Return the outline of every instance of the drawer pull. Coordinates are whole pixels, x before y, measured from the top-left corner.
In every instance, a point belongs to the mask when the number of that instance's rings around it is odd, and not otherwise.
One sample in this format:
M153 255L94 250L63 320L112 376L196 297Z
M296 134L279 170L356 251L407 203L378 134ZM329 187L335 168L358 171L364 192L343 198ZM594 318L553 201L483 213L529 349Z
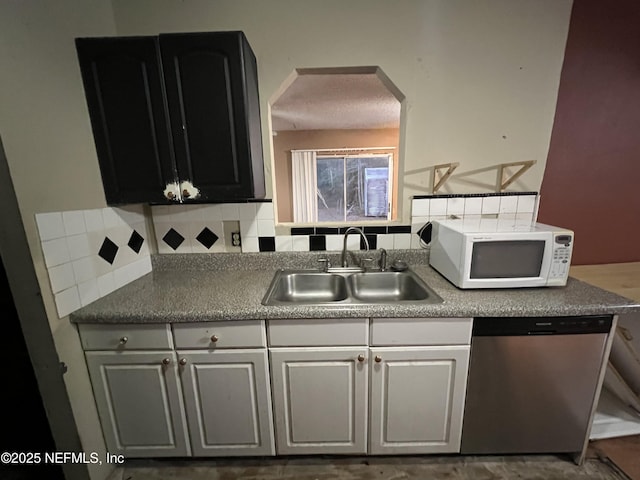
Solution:
M179 363L181 366L185 366L187 363L187 359L185 358L181 358L183 359L180 359Z
M382 361L382 357L377 355L374 359L376 363L380 363Z
M218 336L214 334L210 338L211 342L214 343L218 342L219 338Z
M365 358L366 357L362 354L360 354L359 356L358 354L357 360L360 362L364 362Z
M121 345L125 345L128 341L128 337L126 336L124 336L120 338L119 343Z
M165 358L162 360L162 364L166 366L170 365L171 361L170 358Z

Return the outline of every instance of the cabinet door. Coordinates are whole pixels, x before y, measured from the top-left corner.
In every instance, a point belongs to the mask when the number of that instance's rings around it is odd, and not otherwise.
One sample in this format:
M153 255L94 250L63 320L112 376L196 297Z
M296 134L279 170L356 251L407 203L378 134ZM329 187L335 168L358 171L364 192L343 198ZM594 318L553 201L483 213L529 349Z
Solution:
M277 454L310 454L314 453L333 454L353 453L358 454L366 453L367 375L366 348L281 348L270 350L277 446Z
M198 201L224 200L260 197L264 195L261 137L255 58L242 32L214 32L187 34L166 34L159 37L177 168L181 182L191 182L199 191ZM257 162L258 168L253 168L252 162Z
M370 454L402 454L459 452L465 391L469 356L469 346L439 347L371 348L371 381Z
M273 429L266 349L256 350L178 351L184 396L192 448L194 456L274 455Z
M95 398L108 450L112 453L123 454L128 457L144 457L185 456L190 454L186 433L186 423L178 381L175 353L170 351L156 352L112 352L85 352Z
M156 37L132 37L128 38L81 38L76 40L76 44L107 203L113 204L149 202L167 202L163 192L168 184L176 181L176 176L165 108L160 64Z

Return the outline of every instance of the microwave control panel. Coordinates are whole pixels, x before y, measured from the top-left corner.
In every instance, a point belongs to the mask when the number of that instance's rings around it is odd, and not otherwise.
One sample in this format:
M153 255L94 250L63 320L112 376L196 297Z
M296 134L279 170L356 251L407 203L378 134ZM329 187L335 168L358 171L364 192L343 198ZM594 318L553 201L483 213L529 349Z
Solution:
M554 240L551 270L551 278L561 278L567 276L571 258L572 248L571 241L572 243L572 236L563 234L564 235L556 235Z

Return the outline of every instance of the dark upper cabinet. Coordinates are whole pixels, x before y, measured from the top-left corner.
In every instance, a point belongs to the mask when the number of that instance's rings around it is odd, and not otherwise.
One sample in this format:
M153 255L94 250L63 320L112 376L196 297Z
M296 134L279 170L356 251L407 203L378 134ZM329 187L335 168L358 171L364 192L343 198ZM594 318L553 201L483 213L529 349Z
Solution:
M213 32L206 33L164 34L154 37L80 38L76 42L107 202L111 204L134 203L221 202L264 197L264 180L256 60L243 32Z

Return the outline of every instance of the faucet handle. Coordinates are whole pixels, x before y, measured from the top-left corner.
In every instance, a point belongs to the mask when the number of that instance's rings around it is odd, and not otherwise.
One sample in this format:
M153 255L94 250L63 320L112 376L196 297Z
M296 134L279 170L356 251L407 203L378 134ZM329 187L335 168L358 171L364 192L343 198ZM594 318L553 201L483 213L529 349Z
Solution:
M360 262L360 266L364 269L365 272L367 269L367 264L370 264L376 260L374 258L366 257L364 258L362 258Z
M330 267L331 269L331 264L330 260L326 257L322 257L317 260L320 263L325 264L322 266L322 270L325 272L327 272Z

